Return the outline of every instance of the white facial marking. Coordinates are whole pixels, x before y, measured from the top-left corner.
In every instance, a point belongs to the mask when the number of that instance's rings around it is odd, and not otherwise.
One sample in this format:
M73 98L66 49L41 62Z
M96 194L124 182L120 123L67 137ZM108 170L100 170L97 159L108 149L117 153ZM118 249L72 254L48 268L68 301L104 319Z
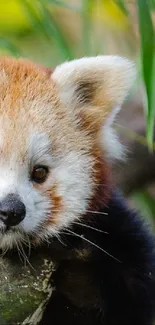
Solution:
M51 227L49 227L49 231L55 231L57 232L64 227L66 227L73 222L83 214L87 208L88 204L88 199L91 197L93 189L93 181L91 176L93 163L92 158L88 157L87 155L83 155L79 152L72 152L67 155L61 160L59 165L54 168L53 173L53 181L58 182L58 194L63 198L63 202L65 202L65 211L60 212L60 216L56 225Z
M30 174L32 169L35 164L44 164L50 166L52 158L49 152L49 142L48 138L46 134L39 134L35 133L28 139L27 144L27 148L23 163L15 152L10 153L10 160L3 161L3 156L0 157L0 176L1 180L0 185L0 201L4 199L10 193L18 195L24 204L26 208L26 215L22 222L17 226L12 228L17 229L17 234L15 231L11 231L5 234L0 234L0 246L1 248L14 245L16 240L21 238L20 232L32 233L37 230L37 228L47 217L47 213L50 208L50 203L42 192L37 190L34 186L30 178ZM3 232L4 228L4 224L0 221L0 231Z
M44 239L53 235L59 233L60 229L69 225L83 213L87 207L89 199L92 193L93 186L90 174L92 173L93 163L93 159L82 152L71 151L56 159L56 163L53 164L53 158L51 150L51 145L47 135L35 133L28 138L26 152L24 159L22 163L19 158L14 152L10 153L11 159L4 163L1 156L0 161L1 184L0 182L0 200L4 199L9 193L17 194L26 207L26 215L22 222L5 233L3 233L5 228L2 222L0 222L0 248L6 249L4 248L12 247L26 235L34 235ZM42 228L42 224L48 221L49 215L52 220L52 207L53 203L51 198L45 193L57 183L57 194L61 197L64 204L63 209L57 212L57 222ZM38 188L36 188L30 178L30 172L35 165L44 165L50 168L49 176L45 182Z

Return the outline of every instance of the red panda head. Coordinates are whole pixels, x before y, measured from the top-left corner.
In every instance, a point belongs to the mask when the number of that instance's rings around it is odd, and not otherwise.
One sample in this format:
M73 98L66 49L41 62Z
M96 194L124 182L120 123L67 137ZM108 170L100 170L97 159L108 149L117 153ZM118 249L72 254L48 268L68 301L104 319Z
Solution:
M111 127L112 122L123 101L129 90L135 76L135 70L133 65L130 61L116 56L100 56L96 57L85 58L65 63L59 66L51 74L48 70L43 69L32 63L22 59L0 58L0 65L0 205L0 248L5 249L13 246L19 241L28 236L41 240L45 240L54 235L58 235L59 231L70 225L87 212L97 192L100 183L104 183L106 190L103 197L108 189L107 162L110 156L119 157L121 154L121 148Z

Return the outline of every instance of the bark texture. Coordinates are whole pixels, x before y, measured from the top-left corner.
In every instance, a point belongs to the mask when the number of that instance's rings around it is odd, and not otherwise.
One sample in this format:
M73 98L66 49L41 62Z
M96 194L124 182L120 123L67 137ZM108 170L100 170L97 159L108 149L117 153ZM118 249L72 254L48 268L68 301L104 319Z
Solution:
M0 325L37 325L41 318L46 304L52 293L51 275L54 269L54 266L49 257L42 254L35 255L30 262L25 265L21 263L20 259L4 257L0 259Z

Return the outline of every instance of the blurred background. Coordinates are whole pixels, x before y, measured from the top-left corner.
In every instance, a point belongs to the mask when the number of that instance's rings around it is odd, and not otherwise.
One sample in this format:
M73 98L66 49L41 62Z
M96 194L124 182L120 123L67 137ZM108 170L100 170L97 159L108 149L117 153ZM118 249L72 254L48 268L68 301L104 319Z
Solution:
M39 63L52 67L63 61L88 55L107 54L117 54L125 56L134 60L137 64L138 76L131 93L117 119L115 126L119 133L121 141L127 146L127 162L121 162L115 161L113 165L113 173L115 183L126 196L130 205L137 208L144 216L149 219L153 227L155 226L155 161L154 126L155 102L155 0L0 0L0 55L8 55L29 58Z

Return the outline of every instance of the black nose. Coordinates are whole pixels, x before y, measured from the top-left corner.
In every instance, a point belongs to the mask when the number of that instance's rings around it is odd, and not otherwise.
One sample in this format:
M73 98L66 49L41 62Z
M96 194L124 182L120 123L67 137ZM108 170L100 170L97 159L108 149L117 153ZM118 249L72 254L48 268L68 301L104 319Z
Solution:
M14 226L18 224L24 219L26 212L25 205L20 201L19 197L13 194L8 194L4 200L0 201L0 220L2 220L6 226Z

